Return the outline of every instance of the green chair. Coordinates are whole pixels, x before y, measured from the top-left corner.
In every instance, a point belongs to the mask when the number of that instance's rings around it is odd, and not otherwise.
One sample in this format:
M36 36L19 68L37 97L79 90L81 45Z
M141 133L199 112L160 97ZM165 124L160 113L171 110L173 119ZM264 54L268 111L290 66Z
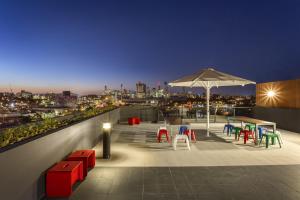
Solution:
M245 126L245 130L254 131L255 131L256 127L256 125L254 124L246 124Z
M233 128L233 132L235 135L235 140L237 140L238 136L243 129L239 127L235 127ZM231 133L230 131L230 135L231 137Z
M266 131L266 132L262 134L262 138L260 139L259 146L262 142L263 138L266 138L266 148L270 147L269 146L269 142L271 139L271 144L274 145L276 144L276 140L277 140L280 147L281 149L281 143L282 145L281 140L280 134L279 132L273 133L273 131Z

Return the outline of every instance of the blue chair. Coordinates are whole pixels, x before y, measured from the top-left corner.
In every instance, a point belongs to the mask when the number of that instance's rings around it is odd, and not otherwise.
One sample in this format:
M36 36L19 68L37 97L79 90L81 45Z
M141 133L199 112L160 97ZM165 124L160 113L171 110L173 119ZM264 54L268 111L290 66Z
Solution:
M258 127L259 140L260 139L261 139L264 131L265 129L261 127Z
M228 133L231 135L232 129L233 131L234 126L230 124L226 124L224 125L223 134L227 128Z
M179 134L182 135L183 135L186 130L188 130L188 127L186 126L180 126L179 130Z

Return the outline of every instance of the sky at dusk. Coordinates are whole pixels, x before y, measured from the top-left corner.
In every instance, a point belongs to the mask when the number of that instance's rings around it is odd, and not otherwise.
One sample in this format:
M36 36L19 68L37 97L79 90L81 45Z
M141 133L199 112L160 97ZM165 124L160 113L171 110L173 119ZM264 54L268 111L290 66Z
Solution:
M63 0L35 1L24 1L2 0L0 4L0 91L8 91L11 86L15 92L22 88L36 92L55 92L67 89L79 94L90 93L97 93L107 85L111 88L119 88L122 82L125 88L134 89L136 82L141 81L153 87L159 82L163 85L164 81L170 81L195 72L208 66L213 66L218 70L258 82L264 82L300 78L300 0L265 1L261 0L242 1L221 0L197 1L175 1L154 0L144 1L90 1ZM255 87L219 89L215 92L244 94L253 92Z

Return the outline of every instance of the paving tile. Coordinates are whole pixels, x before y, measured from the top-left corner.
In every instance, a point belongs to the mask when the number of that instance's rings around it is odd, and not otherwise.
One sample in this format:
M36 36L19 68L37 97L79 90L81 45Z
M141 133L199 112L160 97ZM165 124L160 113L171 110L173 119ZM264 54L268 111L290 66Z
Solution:
M176 194L176 189L175 185L171 184L167 185L160 185L156 184L154 185L144 185L144 194Z
M105 198L108 200L141 200L143 199L142 194L121 194L123 195L117 194L118 195L114 194L111 194Z
M178 199L178 195L174 194L144 194L143 196L143 200L176 200Z

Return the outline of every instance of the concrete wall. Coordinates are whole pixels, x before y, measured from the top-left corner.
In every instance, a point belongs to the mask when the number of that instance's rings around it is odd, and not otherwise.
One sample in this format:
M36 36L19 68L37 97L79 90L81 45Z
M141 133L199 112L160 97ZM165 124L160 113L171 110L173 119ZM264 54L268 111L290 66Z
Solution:
M110 120L108 121L115 123L119 121L120 117L120 109L116 109L74 125L27 143L1 153L0 154L0 199L7 200L34 200L41 199L45 193L45 171L57 162L62 160L69 154L75 150L82 149L89 149L95 146L101 137L101 122Z
M268 121L276 122L277 123L277 127L287 130L300 133L300 109L292 108L293 109L285 108L272 108L262 107L256 106L254 109L254 117L260 119Z
M121 107L120 112L120 117L121 115L120 121L123 122L127 122L128 118L136 116L141 118L142 121L157 121L158 119L158 111L155 107L147 106L142 106L136 105L134 106L129 106ZM162 116L161 115L159 120L163 120Z

